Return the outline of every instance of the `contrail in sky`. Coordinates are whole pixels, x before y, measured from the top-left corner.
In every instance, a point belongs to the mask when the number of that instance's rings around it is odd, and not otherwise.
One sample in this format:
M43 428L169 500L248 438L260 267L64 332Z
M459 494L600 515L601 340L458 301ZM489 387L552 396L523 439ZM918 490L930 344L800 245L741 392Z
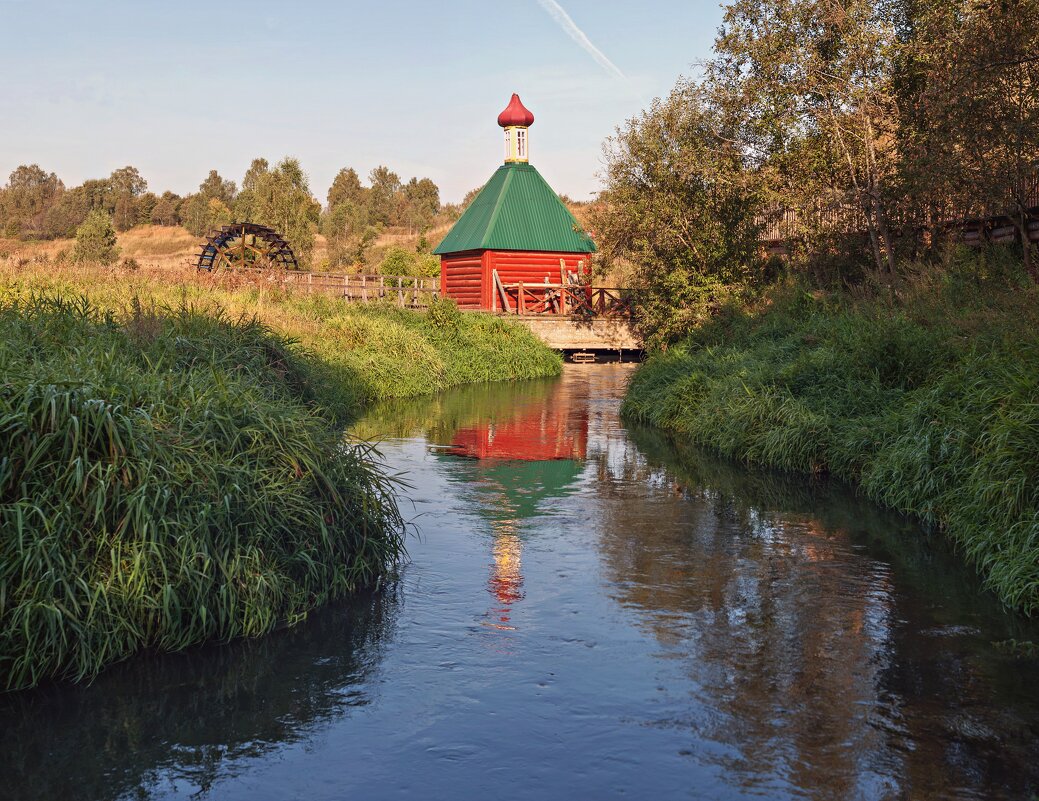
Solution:
M604 68L617 77L625 79L624 73L601 51L595 46L556 0L538 0L538 2L570 37L583 49L587 52Z

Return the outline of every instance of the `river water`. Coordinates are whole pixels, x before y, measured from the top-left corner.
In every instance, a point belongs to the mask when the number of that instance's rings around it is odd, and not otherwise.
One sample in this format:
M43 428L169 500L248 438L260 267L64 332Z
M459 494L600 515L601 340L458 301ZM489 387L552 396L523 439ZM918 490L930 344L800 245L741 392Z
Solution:
M1039 641L1036 626L1004 613L947 551L910 521L882 511L838 486L741 467L693 450L678 450L655 432L625 428L617 415L630 366L569 366L561 380L461 389L436 397L378 407L357 426L358 435L381 438L385 459L410 485L404 510L415 526L407 562L383 589L321 611L301 626L260 639L137 658L112 668L88 687L56 686L0 697L0 797L14 799L743 799L1031 798L1039 782L1039 660L1012 643Z

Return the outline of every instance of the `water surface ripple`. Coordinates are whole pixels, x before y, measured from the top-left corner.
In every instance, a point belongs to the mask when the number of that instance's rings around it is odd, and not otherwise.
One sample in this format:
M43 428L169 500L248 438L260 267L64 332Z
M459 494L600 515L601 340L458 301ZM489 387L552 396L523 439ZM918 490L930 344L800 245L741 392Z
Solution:
M384 589L320 611L303 625L262 639L141 657L115 667L88 687L54 686L0 697L0 796L15 799L614 799L968 799L1031 798L1039 784L1039 690L1035 660L1001 643L1039 640L1035 625L1003 613L970 573L912 522L879 510L847 490L802 478L746 469L692 450L679 450L654 432L626 429L617 416L628 366L570 367L559 380L457 390L441 396L377 407L357 427L358 434L383 438L385 459L410 482L406 512L416 525L408 562Z

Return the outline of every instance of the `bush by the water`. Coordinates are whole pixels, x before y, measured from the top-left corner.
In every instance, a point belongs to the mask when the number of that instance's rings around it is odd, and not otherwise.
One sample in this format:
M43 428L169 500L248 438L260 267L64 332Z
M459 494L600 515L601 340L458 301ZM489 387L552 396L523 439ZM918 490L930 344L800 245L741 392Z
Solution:
M647 422L740 459L791 470L830 473L858 483L871 498L942 527L1006 603L1031 614L1039 609L1039 292L1029 283L1007 288L1005 277L985 283L976 269L966 280L953 271L896 302L813 293L799 286L772 291L751 308L728 308L676 347L652 357L633 379L623 410L627 418Z
M138 306L122 318L96 309L89 302L36 298L0 304L0 671L0 688L20 688L53 676L85 677L142 648L176 649L204 640L265 633L280 622L296 620L324 601L374 581L402 548L402 524L388 483L374 463L367 446L343 441L340 428L311 404L316 384L313 361L258 322L197 313L187 308L152 310Z

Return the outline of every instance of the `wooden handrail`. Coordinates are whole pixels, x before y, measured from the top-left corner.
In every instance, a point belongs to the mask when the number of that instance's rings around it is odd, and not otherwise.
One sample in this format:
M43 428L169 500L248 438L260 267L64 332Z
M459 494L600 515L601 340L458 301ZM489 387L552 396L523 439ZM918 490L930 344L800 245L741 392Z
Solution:
M568 284L519 282L511 284L502 284L499 279L498 288L502 294L503 312L525 315L590 316L607 316L628 317L632 312L629 290L623 288Z

